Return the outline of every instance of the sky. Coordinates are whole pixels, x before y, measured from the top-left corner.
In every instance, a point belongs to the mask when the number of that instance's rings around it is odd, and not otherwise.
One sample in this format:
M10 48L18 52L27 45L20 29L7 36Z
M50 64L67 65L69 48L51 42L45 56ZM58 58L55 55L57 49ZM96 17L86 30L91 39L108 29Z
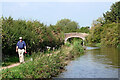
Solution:
M102 16L105 12L110 10L110 6L116 1L114 0L109 2L104 0L103 2L100 2L100 0L98 2L96 1L80 1L74 0L76 1L70 0L66 0L62 1L58 0L58 2L52 1L46 1L48 0L41 1L37 1L33 0L29 1L11 1L11 2L6 0L1 3L0 4L0 13L2 13L3 17L7 17L11 16L14 19L31 20L37 20L47 25L51 25L49 24L55 25L57 22L58 21L65 18L70 20L73 21L77 22L79 25L79 26L83 27L87 26L91 26L93 20L95 20Z

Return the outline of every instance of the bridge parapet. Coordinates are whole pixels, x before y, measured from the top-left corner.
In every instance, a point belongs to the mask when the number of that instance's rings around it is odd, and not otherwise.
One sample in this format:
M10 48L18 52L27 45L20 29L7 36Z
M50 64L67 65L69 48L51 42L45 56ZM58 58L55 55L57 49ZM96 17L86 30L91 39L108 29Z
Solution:
M82 38L80 39L85 40L85 37L89 35L90 34L84 33L65 33L65 44L69 38L75 37Z

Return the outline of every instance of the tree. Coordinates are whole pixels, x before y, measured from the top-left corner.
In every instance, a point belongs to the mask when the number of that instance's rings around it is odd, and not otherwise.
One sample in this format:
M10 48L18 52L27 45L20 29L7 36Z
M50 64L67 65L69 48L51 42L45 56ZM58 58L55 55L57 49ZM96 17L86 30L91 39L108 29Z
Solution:
M104 18L103 17L99 17L97 20L93 20L92 25L92 27L98 26L102 26L105 22Z
M119 29L120 25L120 24L112 23L110 24L105 24L103 27L103 29L101 33L101 42L103 45L110 46L116 46L120 44L120 34L119 36L120 32L120 27Z
M104 21L103 17L99 17L98 19L93 21L92 26L90 30L90 34L87 38L90 43L100 43L101 41L101 33L103 29L103 27L102 27L104 23Z
M105 13L103 15L105 19L106 24L107 23L114 22L118 23L116 22L120 22L120 1L118 2L117 2L111 6L110 11L108 11Z
M102 15L105 17L101 18L97 18L99 19L93 21L92 26L90 30L90 34L87 38L87 40L91 43L101 43L102 45L109 46L118 46L120 43L120 1L118 2L117 2L111 6L110 11L108 11L104 14Z
M76 32L76 28L77 30L79 26L77 22L69 20L70 19L62 19L56 23L56 27L57 26L61 28L61 32L62 31L65 33L72 32Z
M82 27L79 29L77 29L77 32L85 33L89 33L89 28L91 27L87 26L86 27Z

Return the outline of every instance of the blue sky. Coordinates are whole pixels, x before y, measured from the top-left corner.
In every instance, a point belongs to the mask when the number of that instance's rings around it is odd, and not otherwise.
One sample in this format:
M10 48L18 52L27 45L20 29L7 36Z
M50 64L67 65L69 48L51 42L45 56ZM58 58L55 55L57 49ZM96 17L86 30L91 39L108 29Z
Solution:
M2 15L5 17L11 16L15 19L32 20L37 20L44 23L48 25L51 24L55 25L57 21L65 18L69 19L73 21L76 21L81 26L91 26L93 20L95 20L99 17L102 17L103 13L105 13L105 12L110 10L110 6L114 3L112 2L2 2Z

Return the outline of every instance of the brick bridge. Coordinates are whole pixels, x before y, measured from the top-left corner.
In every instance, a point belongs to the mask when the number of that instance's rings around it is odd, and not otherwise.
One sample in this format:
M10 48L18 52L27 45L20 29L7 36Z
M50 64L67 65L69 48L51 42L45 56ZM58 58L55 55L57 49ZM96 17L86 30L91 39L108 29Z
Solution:
M65 44L69 38L77 37L82 39L84 41L86 36L90 35L86 33L65 33L65 42L64 40Z

